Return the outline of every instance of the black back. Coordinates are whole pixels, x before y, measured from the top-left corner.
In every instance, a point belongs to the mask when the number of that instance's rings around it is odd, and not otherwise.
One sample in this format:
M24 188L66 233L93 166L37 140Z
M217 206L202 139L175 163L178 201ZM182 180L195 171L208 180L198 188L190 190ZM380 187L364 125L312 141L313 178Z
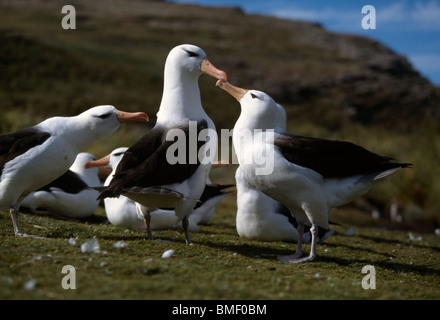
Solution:
M349 142L305 137L284 133L276 136L274 143L283 155L288 161L298 165L312 169L320 174L325 178L341 178L358 175L383 172L394 168L411 166L410 164L393 162L394 159L382 156L369 151L358 145Z
M221 190L235 186L232 184L227 185L211 184L206 184L203 192L199 200L194 208L195 209L199 208L203 203L217 196L225 194L226 193Z
M58 178L47 185L39 189L38 191L44 191L51 192L50 188L54 187L62 190L67 193L76 194L89 187L77 174L70 170L69 170Z
M150 130L130 148L126 151L117 168L113 178L109 186L100 194L99 199L118 196L126 189L136 186L145 187L166 185L176 183L180 183L192 176L195 172L200 164L198 157L196 163L189 164L189 126L183 126L179 128L185 133L186 139L186 163L169 164L166 157L167 149L178 140L166 141L166 137L168 129L157 124L153 129ZM203 120L197 123L197 134L202 130L207 128L207 122ZM197 141L197 153L205 143L205 141Z

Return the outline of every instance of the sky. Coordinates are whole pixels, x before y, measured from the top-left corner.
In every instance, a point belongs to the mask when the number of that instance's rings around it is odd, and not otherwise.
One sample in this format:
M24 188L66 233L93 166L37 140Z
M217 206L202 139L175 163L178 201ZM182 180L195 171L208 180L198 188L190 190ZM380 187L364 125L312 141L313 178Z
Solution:
M273 0L269 1L243 0L172 0L178 3L191 3L209 6L240 6L247 14L258 14L274 16L281 18L317 22L329 31L362 35L375 39L386 45L399 54L405 56L421 74L434 84L440 87L440 0L307 0ZM372 5L375 10L375 29L363 29L362 20L371 23L366 15L372 14L371 10L362 14L362 8L366 5Z

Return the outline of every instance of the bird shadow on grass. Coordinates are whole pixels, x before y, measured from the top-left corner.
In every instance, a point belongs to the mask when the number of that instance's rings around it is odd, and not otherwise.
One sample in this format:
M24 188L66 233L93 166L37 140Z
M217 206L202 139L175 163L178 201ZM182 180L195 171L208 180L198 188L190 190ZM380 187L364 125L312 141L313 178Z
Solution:
M326 243L320 245L330 248L343 248L347 249L347 257L342 257L317 254L317 259L315 263L329 263L336 264L341 267L347 267L354 264L371 265L396 272L407 273L415 273L419 275L431 275L440 276L440 270L435 268L436 264L430 265L415 265L399 262L390 260L396 257L388 253L379 252L370 248L354 245ZM206 241L198 245L204 245L218 250L229 251L244 256L255 259L263 259L271 261L277 261L277 257L281 255L293 254L296 248L296 243L288 243L292 246L288 249L271 248L263 245L244 243L226 244L223 242ZM358 237L380 242L385 242L390 244L395 243L403 243L399 240L387 239L365 236ZM370 259L354 258L350 255L350 251L355 251L358 255L360 251L369 256L375 255L380 258ZM439 250L435 247L420 246L428 249ZM303 248L303 251L307 253L308 248Z
M379 237L375 237L364 235L358 235L358 237L364 239L372 241L379 243L400 244L410 245L416 248L426 249L430 249L436 251L436 252L440 252L440 247L423 245L424 244L418 244L414 242L410 241L403 241L392 239L387 239Z
M345 266L347 267L353 264L368 265L372 265L372 266L390 270L395 272L404 273L415 273L421 276L440 276L440 270L431 267L435 265L428 265L420 266L397 262L393 262L388 260L382 260L360 259L347 259L336 257L327 256L319 257L317 262L331 263L335 263L342 267Z

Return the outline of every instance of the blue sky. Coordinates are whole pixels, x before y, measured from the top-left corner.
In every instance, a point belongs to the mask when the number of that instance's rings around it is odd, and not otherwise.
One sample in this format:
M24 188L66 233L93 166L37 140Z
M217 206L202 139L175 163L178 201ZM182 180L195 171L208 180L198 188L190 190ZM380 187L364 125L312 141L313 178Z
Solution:
M373 38L385 44L398 53L407 57L418 71L436 85L440 87L440 0L417 0L413 1L407 0L278 0L268 1L246 0L173 0L173 2L184 3L192 3L211 6L239 6L248 14L260 14L276 16L282 18L319 22L328 30L336 32L358 34ZM361 25L362 18L366 15L361 12L363 5L373 5L376 11L376 29L364 30Z

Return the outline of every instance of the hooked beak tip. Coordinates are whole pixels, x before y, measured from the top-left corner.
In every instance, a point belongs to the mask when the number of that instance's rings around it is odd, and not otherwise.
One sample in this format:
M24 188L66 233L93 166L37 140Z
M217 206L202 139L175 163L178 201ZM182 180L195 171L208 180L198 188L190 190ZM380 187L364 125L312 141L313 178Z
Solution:
M219 81L226 82L224 81L228 81L228 75L225 73L227 72L221 71L219 77Z
M227 73L223 71L218 69L212 65L210 61L206 58L202 61L201 67L201 71L219 80L227 81L228 79Z
M147 114L143 112L137 112L133 113L117 110L116 114L119 121L119 122L123 123L130 122L148 122L149 120L149 118Z
M227 92L239 101L241 100L248 90L241 88L237 87L233 85L228 81L220 80L219 79L216 83L216 85Z

